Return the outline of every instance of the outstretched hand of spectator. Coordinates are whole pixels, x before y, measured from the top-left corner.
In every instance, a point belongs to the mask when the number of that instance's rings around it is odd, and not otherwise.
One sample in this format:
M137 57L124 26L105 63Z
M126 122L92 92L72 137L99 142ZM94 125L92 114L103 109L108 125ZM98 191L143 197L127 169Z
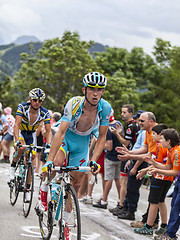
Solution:
M136 176L137 179L142 180L145 176L147 173L149 168L145 168L140 170L139 170L137 175Z
M154 161L151 155L147 155L143 157L142 156L142 160L147 162L148 163L152 165L155 163L155 159Z
M130 154L130 153L126 146L123 144L123 147L116 147L116 149L115 149L118 153L125 154Z
M117 133L117 129L111 126L109 126L109 129L111 133L116 135Z
M117 158L122 161L125 161L130 159L131 158L130 155L129 151L124 144L123 147L116 147L116 149L115 150L119 153L121 153L121 155L118 155Z
M153 175L157 173L157 168L155 168L152 164L149 168L148 173L149 175Z
M123 131L122 125L121 127L118 123L116 123L116 127L117 133L121 135Z

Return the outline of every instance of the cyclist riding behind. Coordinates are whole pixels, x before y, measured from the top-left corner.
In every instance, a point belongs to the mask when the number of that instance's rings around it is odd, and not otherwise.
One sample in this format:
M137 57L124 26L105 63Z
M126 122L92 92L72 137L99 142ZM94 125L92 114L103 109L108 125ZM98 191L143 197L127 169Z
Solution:
M108 128L111 111L111 106L108 102L101 98L104 92L107 82L106 78L103 74L96 72L92 72L84 75L83 82L84 86L82 90L85 96L83 97L77 96L70 99L66 105L63 117L58 121L59 127L57 132L54 137L54 138L46 164L44 166L44 170L49 164L58 166L62 166L66 157L68 151L69 153L68 157L69 159L68 166L88 166L89 162L89 149L90 135L93 134L98 138L97 141L93 156L91 160L90 165L92 168L97 167L96 161L97 161L103 150L106 139L106 133ZM81 180L84 174L84 171L72 171L71 174L72 178L71 182L77 193L80 186ZM48 187L43 181L41 188L41 201L45 211L47 210L47 195ZM100 170L98 170L94 173L96 173Z
M24 103L20 103L17 109L14 130L14 139L15 141L14 145L15 151L17 150L17 146L20 145L28 145L32 144L36 147L36 131L41 122L44 121L45 126L46 130L46 135L47 143L46 148L50 148L51 138L52 138L51 133L50 119L50 115L47 109L42 106L42 102L45 98L45 94L43 90L39 88L33 88L29 93L29 101ZM18 149L18 152L16 157L14 156L11 164L10 171L9 175L10 181L13 181L15 177L15 169L17 161L25 150L26 149L22 147ZM34 166L35 164L35 159L36 151L33 151L32 160ZM26 193L26 201L29 201L30 196L28 190ZM30 185L28 184L26 185L27 189L29 189ZM30 179L30 176L28 176L28 179Z

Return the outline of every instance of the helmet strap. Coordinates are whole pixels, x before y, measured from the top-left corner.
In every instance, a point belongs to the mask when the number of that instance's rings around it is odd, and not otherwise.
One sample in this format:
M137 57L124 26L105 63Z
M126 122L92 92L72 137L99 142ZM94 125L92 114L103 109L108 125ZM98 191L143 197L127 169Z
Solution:
M90 105L93 106L97 106L99 102L97 104L93 104L88 100L87 95L87 86L85 89L85 98Z
M36 111L40 108L34 108L31 104L32 109Z

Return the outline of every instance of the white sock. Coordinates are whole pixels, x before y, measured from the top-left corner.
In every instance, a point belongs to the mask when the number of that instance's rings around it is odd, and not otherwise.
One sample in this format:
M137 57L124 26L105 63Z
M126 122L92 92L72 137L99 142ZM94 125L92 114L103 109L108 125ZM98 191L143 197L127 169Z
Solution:
M102 206L103 205L104 205L108 203L102 200L101 201Z
M89 199L92 197L88 195L87 196L86 194L86 198Z

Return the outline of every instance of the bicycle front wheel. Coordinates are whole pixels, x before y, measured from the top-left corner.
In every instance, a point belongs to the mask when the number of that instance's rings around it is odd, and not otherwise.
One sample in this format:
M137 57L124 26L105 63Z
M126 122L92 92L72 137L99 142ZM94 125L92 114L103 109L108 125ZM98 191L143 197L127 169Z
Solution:
M38 216L39 218L39 222L41 235L43 239L44 240L49 240L52 234L53 228L53 205L51 201L48 204L48 208L46 212L39 210Z
M27 217L29 214L31 208L33 196L34 186L34 170L32 164L30 166L29 164L27 168L25 168L25 186L23 196L23 211L24 217ZM27 189L27 186L31 186L29 187Z
M73 240L80 240L81 238L81 226L80 211L79 204L76 193L74 189L71 184L67 184L65 187L65 193L63 201L63 203L61 211L61 217L59 221L59 226L60 230L59 239L63 239L63 240L67 239L67 238L69 234L69 238Z
M18 178L16 175L15 178L12 182L11 180L9 184L10 190L10 202L12 206L15 205L16 202L18 198L19 192L19 185Z

